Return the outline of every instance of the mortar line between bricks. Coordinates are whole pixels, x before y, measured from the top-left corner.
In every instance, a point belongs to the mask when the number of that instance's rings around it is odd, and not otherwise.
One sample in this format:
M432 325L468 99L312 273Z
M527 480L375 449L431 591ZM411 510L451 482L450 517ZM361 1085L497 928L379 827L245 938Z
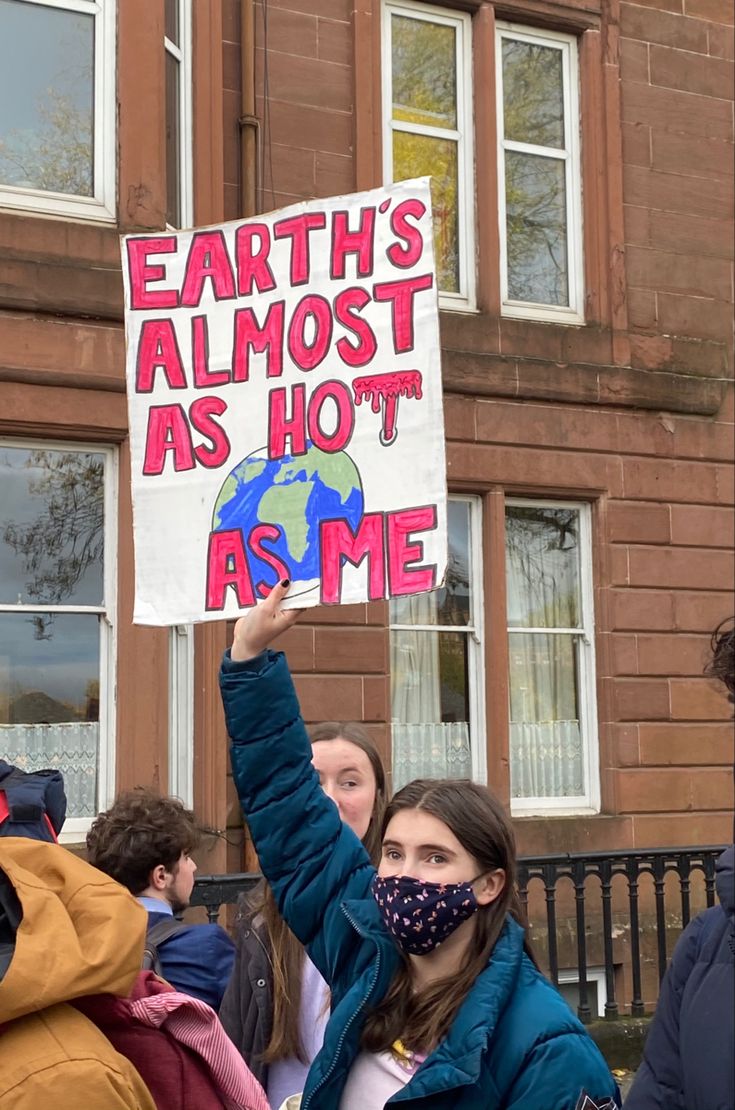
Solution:
M554 447L549 445L523 444L520 449L546 454L558 452L564 454L590 454L598 458L621 458L645 461L654 460L661 460L662 456L658 453L645 454L621 451L593 449L589 447L565 446ZM727 465L731 463L730 457L712 458L705 458L683 455L672 455L665 461L699 464L703 466ZM449 440L468 446L487 446L500 448L519 449L517 442L479 439L469 443L465 440ZM727 507L731 502L704 502L700 499L692 502L676 501L675 503L700 505L704 504ZM652 498L631 498L627 494L619 500L649 500ZM732 426L722 421L723 428ZM663 502L668 502L669 498L664 498ZM653 412L658 410L644 410Z
M698 96L709 101L718 101L729 105L733 102L727 97L723 97L708 93L700 92L694 92L691 90L683 89L673 86L662 85L656 82L649 81L646 87L661 89L670 92L676 92L688 95ZM711 60L711 56L707 55L697 55L699 56Z
M621 35L621 39L624 38L630 41L644 43L649 46L658 47L667 50L676 51L677 53L688 54L709 60L721 61L727 64L732 64L731 60L700 51L692 50L687 48L664 43L649 39L640 39L632 37L629 35ZM728 98L712 97L714 99L726 99ZM642 10L650 11L652 9L644 8ZM696 94L699 95L706 95L709 99L709 94ZM697 17L688 16L691 19L696 19ZM679 91L689 91L687 90L676 90ZM723 25L715 24L719 27Z

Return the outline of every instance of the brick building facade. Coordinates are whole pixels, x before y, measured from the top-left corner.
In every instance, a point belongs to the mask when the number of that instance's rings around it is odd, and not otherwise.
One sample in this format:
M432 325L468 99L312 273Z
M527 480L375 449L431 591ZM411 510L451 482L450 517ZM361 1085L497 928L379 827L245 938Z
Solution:
M49 187L39 168L8 169L8 128L0 146L0 501L6 584L0 602L0 722L7 750L73 754L79 781L72 838L116 789L147 781L191 799L205 822L231 833L201 860L205 870L239 869L242 858L215 675L228 632L224 623L170 630L132 626L133 556L118 234L234 219L309 198L374 187L404 164L429 172L426 159L448 151L451 164L437 207L447 214L441 323L449 490L454 499L456 552L465 586L441 612L397 611L380 604L311 611L285 642L306 718L366 721L390 762L392 745L403 776L430 766L484 776L512 807L523 853L720 843L731 834L732 731L727 701L702 675L711 629L733 611L733 20L730 0L518 0L514 3L353 0L119 0L72 13L95 24L73 30L84 47L98 136L87 146L93 182ZM58 463L93 483L104 546L83 552L77 575L59 584L54 551L68 557L70 536L33 528L21 502L70 508L48 477ZM405 60L426 33L451 71L440 92L450 106L405 105ZM565 186L540 214L549 251L542 258L529 190L512 193L514 165L537 181L558 175ZM556 120L513 98L538 59L560 111ZM39 31L27 16L64 19L72 10L60 0L16 4L19 55ZM522 568L548 573L555 597L541 604ZM550 754L561 753L569 782L546 777ZM556 586L563 580L574 602L560 619ZM434 677L417 692L407 658ZM424 726L431 726L432 752L420 749ZM41 67L54 39L45 23ZM43 126L34 124L19 115L13 133ZM34 542L44 554L31 568Z

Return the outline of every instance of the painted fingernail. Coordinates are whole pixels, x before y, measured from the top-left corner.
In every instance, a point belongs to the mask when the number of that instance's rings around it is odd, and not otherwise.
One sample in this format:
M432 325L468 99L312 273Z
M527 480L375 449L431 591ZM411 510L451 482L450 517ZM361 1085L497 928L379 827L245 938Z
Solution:
M283 588L288 588L290 585L290 579L286 578L284 578L280 583Z

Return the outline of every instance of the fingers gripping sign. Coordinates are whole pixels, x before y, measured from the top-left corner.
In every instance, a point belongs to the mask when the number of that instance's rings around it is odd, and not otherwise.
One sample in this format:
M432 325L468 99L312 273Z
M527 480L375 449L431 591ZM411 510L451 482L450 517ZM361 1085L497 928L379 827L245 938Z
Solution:
M281 604L289 591L291 583L288 579L284 579L272 589L267 597L236 622L231 653L232 661L243 662L254 658L266 649L279 636L293 625L301 613L298 609L282 609Z

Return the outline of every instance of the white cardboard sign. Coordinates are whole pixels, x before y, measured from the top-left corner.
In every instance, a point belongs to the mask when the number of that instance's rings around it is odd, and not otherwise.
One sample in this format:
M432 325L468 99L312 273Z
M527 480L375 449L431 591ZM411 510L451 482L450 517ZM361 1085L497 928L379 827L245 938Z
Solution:
M365 601L424 592L442 583L447 560L445 455L437 300L428 178L348 196L313 201L243 221L190 231L126 236L122 241L136 575L135 622L164 625L233 617L257 603L282 578L293 582L288 603L297 606Z

